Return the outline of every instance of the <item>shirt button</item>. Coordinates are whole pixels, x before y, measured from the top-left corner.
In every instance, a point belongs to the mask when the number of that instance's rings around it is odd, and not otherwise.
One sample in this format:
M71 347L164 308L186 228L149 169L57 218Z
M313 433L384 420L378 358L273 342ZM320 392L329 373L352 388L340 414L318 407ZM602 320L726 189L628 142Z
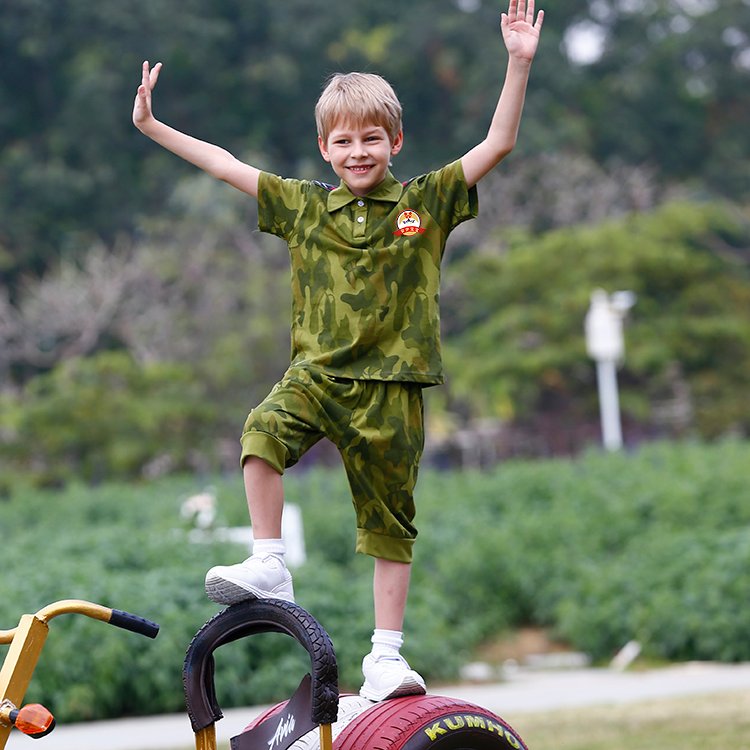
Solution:
M357 222L361 224L362 223L365 221L364 217L360 216L358 217L357 218Z
M364 202L363 200L359 200L358 199L357 204L359 207L363 207L364 206Z

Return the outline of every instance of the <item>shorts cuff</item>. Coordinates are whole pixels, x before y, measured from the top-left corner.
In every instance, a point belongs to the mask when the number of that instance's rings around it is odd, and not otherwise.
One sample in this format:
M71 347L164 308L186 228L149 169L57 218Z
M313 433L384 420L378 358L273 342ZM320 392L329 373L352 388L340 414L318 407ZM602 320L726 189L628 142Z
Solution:
M356 540L356 552L366 554L378 558L405 563L412 563L414 539L399 538L391 537L358 528Z
M242 449L240 463L242 467L246 459L252 456L260 458L266 462L280 474L284 473L288 456L288 450L278 439L269 433L258 431L251 431L243 434L240 440Z

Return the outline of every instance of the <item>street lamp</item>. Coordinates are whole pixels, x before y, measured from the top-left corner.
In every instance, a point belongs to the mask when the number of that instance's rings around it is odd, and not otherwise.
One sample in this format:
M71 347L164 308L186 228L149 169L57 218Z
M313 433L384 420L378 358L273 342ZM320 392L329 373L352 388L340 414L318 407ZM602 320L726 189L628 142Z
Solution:
M635 294L628 291L619 291L609 295L603 289L596 289L591 296L591 303L585 319L585 328L587 352L596 363L603 443L606 449L614 451L622 448L622 437L616 368L623 358L625 349L624 345L623 322L628 310L635 304Z

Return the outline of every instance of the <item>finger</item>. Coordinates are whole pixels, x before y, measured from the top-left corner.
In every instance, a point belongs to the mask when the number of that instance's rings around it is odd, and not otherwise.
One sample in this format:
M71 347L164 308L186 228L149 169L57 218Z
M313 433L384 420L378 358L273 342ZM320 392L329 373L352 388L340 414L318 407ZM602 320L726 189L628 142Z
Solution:
M144 85L148 83L149 77L149 61L144 61L142 65L142 84Z
M523 20L526 15L526 0L518 0L518 6L517 13L515 17L511 16L512 20Z
M536 22L534 26L537 31L541 31L544 20L544 10L540 9L537 16Z
M525 17L525 19L530 25L534 23L534 0L528 0Z
M515 20L517 12L518 4L518 0L510 0L509 3L507 16L509 20Z
M158 62L153 68L150 73L149 78L149 83L152 90L156 84L162 67L162 62Z
M149 91L147 87L143 85L140 85L137 91L135 102L135 106L143 108L148 109L149 105Z

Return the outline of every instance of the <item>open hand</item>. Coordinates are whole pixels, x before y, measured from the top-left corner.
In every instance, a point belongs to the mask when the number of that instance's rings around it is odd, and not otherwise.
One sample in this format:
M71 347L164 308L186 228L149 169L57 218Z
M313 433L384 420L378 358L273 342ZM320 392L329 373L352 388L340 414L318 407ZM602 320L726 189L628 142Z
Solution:
M535 10L534 0L510 0L507 14L501 13L501 28L505 44L510 56L531 62L535 55L544 18L544 11L540 10L534 20Z
M153 117L152 108L152 91L156 85L162 64L158 62L151 70L148 61L144 61L142 68L142 80L135 98L132 118L135 126L139 128L151 118Z

